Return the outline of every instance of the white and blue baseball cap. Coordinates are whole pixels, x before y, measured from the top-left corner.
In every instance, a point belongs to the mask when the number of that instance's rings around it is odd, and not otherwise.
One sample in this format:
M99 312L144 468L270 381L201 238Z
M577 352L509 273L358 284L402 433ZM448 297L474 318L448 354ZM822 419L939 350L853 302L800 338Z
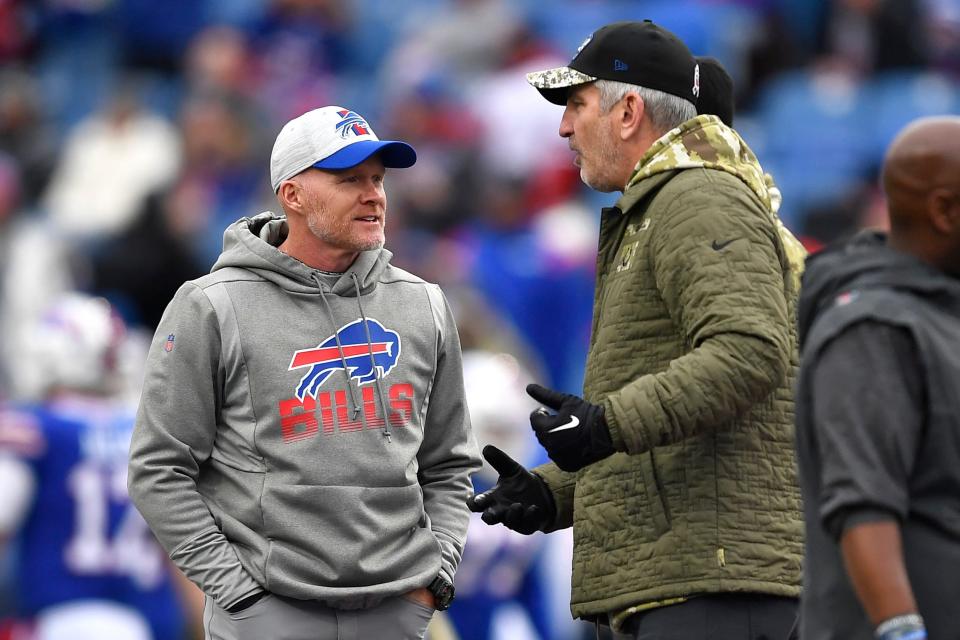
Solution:
M364 118L355 112L340 106L326 106L305 113L290 121L282 128L275 141L271 155L270 166L271 186L276 193L281 183L310 167L325 169L346 169L361 163L374 154L379 154L384 166L390 168L408 168L416 162L416 151L406 142L379 139Z

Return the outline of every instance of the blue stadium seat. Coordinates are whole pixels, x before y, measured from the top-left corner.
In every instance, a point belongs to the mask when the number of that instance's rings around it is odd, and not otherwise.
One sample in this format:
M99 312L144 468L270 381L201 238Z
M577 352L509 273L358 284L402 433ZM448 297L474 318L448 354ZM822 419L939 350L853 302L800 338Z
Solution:
M960 113L960 83L945 76L926 71L905 71L901 72L890 72L877 76L868 86L866 99L872 131L871 142L873 156L879 162L893 138L906 124L915 119L926 116Z
M864 117L864 90L855 80L839 76L799 71L783 75L766 87L760 99L757 117L765 139L764 154L761 160L782 187L786 208L797 211L834 199L862 177L871 165L871 132L869 119Z
M616 21L649 19L673 32L687 44L691 51L698 55L712 55L723 58L728 47L728 29L733 19L742 18L744 12L736 6L701 0L616 0L608 2L543 2L530 4L527 8L532 23L537 31L555 45L560 52L572 54L592 31L607 23Z

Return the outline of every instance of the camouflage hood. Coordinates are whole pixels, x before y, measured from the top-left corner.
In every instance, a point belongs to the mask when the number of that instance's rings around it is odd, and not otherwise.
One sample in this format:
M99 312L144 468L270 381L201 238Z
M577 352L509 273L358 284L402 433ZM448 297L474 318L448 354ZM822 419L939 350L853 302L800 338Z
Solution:
M725 171L739 178L754 192L768 210L775 211L779 208L780 196L771 179L765 175L754 153L735 130L723 124L718 117L710 115L700 115L671 130L655 141L638 162L633 174L627 184L627 189L644 179L663 172L691 168L707 168Z
M742 180L758 198L775 222L795 279L795 284L799 289L799 278L803 271L806 251L802 245L782 223L777 215L782 200L782 196L771 175L764 172L755 154L735 130L723 124L718 117L711 115L700 115L671 130L656 140L638 162L633 174L626 186L625 192L649 177L677 170L696 168L704 168L725 171Z

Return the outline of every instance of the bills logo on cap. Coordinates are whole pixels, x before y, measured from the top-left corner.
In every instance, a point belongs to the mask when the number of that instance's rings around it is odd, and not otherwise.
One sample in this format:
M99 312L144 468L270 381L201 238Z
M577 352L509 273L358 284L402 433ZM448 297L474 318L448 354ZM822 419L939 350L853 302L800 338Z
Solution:
M346 109L336 112L341 116L342 120L336 124L336 128L342 138L347 138L350 134L358 136L370 134L370 128L366 121L358 114Z
M367 333L360 319L346 325L314 348L297 350L294 354L288 370L310 367L297 386L296 395L301 402L307 395L316 398L318 390L333 373L344 369L345 362L349 376L360 384L371 382L376 378L378 370L382 379L397 365L401 348L399 333L387 329L377 320L368 317L365 324L369 330L369 344ZM343 359L337 344L338 335L343 354Z

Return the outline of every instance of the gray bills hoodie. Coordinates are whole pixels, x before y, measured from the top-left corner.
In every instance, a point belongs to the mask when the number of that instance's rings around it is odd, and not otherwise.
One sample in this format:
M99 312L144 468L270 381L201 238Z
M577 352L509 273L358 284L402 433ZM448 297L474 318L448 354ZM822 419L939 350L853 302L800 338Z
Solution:
M269 212L233 223L225 234L225 249L209 275L184 284L168 306L151 345L139 412L131 447L128 483L131 497L176 565L207 594L225 608L260 590L343 608L369 607L384 598L427 585L438 574L452 581L462 552L469 516L465 503L471 489L469 475L480 466L464 398L459 337L441 289L389 264L391 253L384 249L362 252L346 273L334 277L314 270L276 249L286 234L286 220Z

